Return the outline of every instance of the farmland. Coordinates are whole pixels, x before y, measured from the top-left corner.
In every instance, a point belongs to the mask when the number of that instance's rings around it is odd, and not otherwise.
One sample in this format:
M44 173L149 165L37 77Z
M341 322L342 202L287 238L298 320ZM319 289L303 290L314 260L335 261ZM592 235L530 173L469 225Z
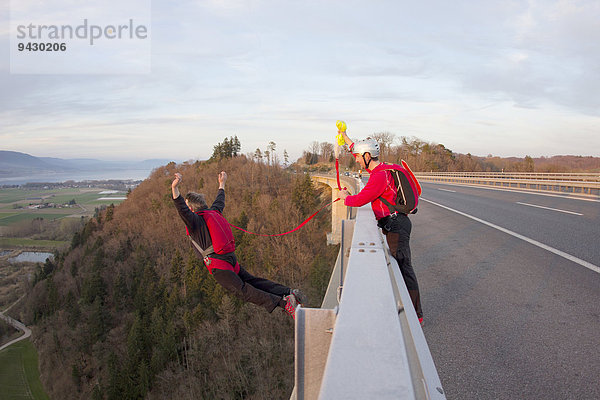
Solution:
M64 247L70 240L69 231L76 229L76 222L94 215L97 209L112 204L116 205L122 202L126 196L126 192L92 187L74 187L32 188L11 187L0 189L0 249L12 249L19 248L52 250Z

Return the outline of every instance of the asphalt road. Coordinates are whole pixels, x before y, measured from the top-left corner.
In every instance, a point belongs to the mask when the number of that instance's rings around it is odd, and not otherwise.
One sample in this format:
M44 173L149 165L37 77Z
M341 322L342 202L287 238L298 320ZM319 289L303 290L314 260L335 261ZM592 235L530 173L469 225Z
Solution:
M448 399L600 399L600 274L585 266L600 267L600 203L531 194L425 183L418 214L411 216L413 227L411 242L413 261L420 285L425 319L424 332ZM440 206L445 206L508 230L511 234ZM543 249L531 242L550 246Z

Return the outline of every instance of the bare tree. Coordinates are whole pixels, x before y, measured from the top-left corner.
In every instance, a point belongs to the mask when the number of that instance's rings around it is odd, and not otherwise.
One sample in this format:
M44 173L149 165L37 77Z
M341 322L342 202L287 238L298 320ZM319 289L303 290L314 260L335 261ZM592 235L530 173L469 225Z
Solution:
M314 141L310 143L309 147L309 151L314 154L318 155L320 150L320 144L318 141Z
M272 165L278 164L278 161L276 151L276 144L274 141L270 141L267 147L270 157L269 163Z
M262 162L263 155L261 150L258 147L255 151L254 155L255 159L259 162Z
M379 132L371 135L372 138L376 140L379 144L380 148L380 154L383 159L385 159L390 155L392 145L396 138L394 134L389 132Z
M323 142L321 143L320 144L320 154L321 160L327 162L333 152L334 148L333 144L328 142Z
M289 163L289 156L286 149L284 149L284 155L283 153L284 159L284 166L286 166L286 168Z

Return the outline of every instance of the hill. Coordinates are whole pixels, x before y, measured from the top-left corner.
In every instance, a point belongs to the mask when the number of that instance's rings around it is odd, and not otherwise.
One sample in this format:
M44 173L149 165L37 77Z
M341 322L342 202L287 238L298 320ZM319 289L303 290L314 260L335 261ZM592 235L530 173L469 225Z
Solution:
M6 175L7 176L11 176L17 173L36 171L64 171L68 168L54 164L51 159L46 159L46 160L23 153L11 151L0 151L0 176Z
M242 156L216 163L170 164L156 169L151 176L130 193L127 200L117 207L110 207L89 222L74 238L70 249L39 269L24 306L17 312L25 323L33 326L35 344L40 354L41 379L51 398L89 399L238 398L289 398L293 385L293 321L279 309L270 314L251 304L244 304L224 294L193 252L170 196L170 183L176 170L184 174L182 193L193 189L205 192L210 202L217 193L217 173L222 170L228 171L225 216L234 224L260 233L277 233L291 229L331 196L328 188L315 188L306 174L296 176L278 168L251 161ZM326 233L330 228L330 214L325 211L298 233L276 238L254 236L235 231L238 260L252 273L305 290L316 306L323 295L338 249L326 245Z
M534 158L527 156L522 158L516 157L500 157L490 155L483 157L455 152L447 148L442 144L425 142L417 138L397 137L390 133L373 133L371 137L378 141L381 151L381 159L387 162L399 163L404 158L415 172L525 172L560 173L600 172L600 157L564 155ZM333 169L333 145L329 143L323 143L313 142L308 150L296 161L295 166L299 169L310 171L324 171ZM352 156L346 151L342 151L339 159L340 167L355 170L359 167Z
M25 153L0 150L0 179L14 177L24 177L34 175L71 172L91 172L129 169L133 170L138 169L150 170L155 167L165 164L171 160L156 159L140 161L108 161L93 159L66 159L47 157L36 157Z
M564 155L560 156L534 158L534 163L536 172L600 172L600 157Z

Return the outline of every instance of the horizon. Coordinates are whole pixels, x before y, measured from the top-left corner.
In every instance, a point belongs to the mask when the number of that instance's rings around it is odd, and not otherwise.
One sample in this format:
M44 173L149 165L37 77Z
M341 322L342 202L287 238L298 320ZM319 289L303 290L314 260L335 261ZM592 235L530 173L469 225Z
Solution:
M600 157L600 48L595 43L600 34L600 3L594 0L531 2L523 0L508 3L500 1L415 4L388 0L372 4L321 2L296 3L291 1L221 2L210 0L177 3L143 0L104 2L92 7L59 0L43 7L32 0L12 0L0 10L0 44L8 49L0 58L1 116L0 138L7 149L41 157L98 159L119 161L157 159L189 160L210 158L215 144L234 135L240 139L244 155L275 142L280 159L285 149L291 160L298 160L313 141L334 143L336 119L347 121L349 136L355 141L381 131L442 145L456 153L483 156L548 158L558 155ZM148 22L148 38L143 47L123 41L107 49L118 55L123 51L147 50L151 60L139 72L95 71L89 66L110 59L105 52L108 41L99 38L81 63L82 72L72 69L80 64L64 61L62 69L30 73L14 71L16 23L78 24L85 18L93 24L111 20L121 8L110 5L133 6L122 16L124 21ZM47 54L29 55L49 60Z
M70 161L79 160L88 160L112 163L110 162L127 162L138 163L151 161L168 162L174 162L177 164L182 164L189 161L207 161L211 157L204 159L193 159L193 158L182 160L178 160L170 158L137 159L114 159L92 158L67 158L42 156L11 150L4 150L0 149L0 151L6 151L18 153L31 156L42 159L45 158L54 158L64 160L72 160ZM558 154L550 156L544 156L544 155L537 157L529 156L533 159L551 159L555 157L565 157L588 158L600 158L596 156L592 156L569 154ZM490 154L484 156L471 154L471 156L484 159L493 158L509 159L513 158L518 159L523 159L529 155L526 155L522 157L514 156L502 156ZM469 153L463 153L452 151L455 154L467 155ZM289 164L293 164L302 158L301 156L297 159L293 161ZM251 156L251 154L246 153L242 153L243 156Z

